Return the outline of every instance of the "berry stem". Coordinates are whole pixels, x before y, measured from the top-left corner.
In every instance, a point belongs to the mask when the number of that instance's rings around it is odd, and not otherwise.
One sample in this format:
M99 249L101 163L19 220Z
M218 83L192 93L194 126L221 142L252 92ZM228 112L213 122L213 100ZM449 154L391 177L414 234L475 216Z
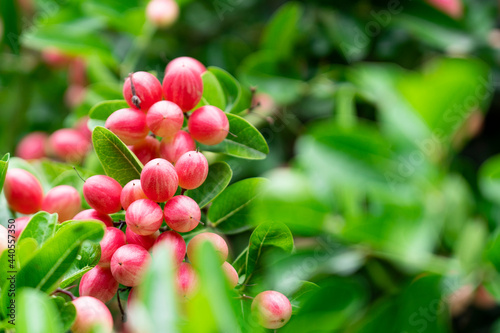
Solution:
M187 189L181 188L181 195L185 195L184 194L186 190Z
M139 110L140 108L141 101L140 98L137 96L135 86L133 79L133 73L130 73L129 76L131 84L132 98L132 102Z
M80 179L85 183L86 181L80 174L74 165L73 168L77 174Z
M76 298L70 291L59 288L58 288L51 294L54 295L58 293L61 293L66 295L70 297L72 301L76 299Z
M122 322L126 322L126 314L122 306L120 296L120 291L122 290L118 290L117 294L117 300L119 309L121 314L122 320Z

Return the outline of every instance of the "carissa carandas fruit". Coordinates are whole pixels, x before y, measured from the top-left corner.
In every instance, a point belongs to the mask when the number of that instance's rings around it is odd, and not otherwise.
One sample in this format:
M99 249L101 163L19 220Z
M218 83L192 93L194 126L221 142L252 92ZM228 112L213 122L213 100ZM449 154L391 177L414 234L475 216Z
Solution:
M174 164L183 154L187 152L196 150L196 146L195 142L187 132L181 130L172 138L163 138L161 141L159 151L161 158L165 159Z
M81 210L81 200L79 192L73 187L68 185L61 185L55 187L48 191L42 203L42 210L51 213L58 213L58 220L62 222L70 219Z
M290 320L292 313L292 307L290 302L286 296L276 291L264 291L257 295L252 302L251 309L252 313L257 319L260 325L269 329L277 329L282 327Z
M82 276L79 287L79 292L80 296L91 296L96 298L105 303L111 300L118 290L119 284L113 277L109 268L105 268L98 266L96 266Z
M226 241L222 237L217 234L208 232L204 232L193 237L189 242L187 248L187 255L192 264L196 266L199 262L199 256L200 246L205 242L210 242L213 246L219 259L221 264L227 259L228 255L228 247Z
M156 202L165 202L174 196L178 186L178 177L174 167L171 163L164 159L160 158L152 160L145 165L141 173L140 177L142 189L148 198Z
M39 211L41 208L43 200L43 190L41 185L37 178L27 171L26 170L14 168L7 171L4 184L4 193L8 203L9 207L15 211L24 214L33 214Z
M123 246L127 243L125 234L119 229L114 227L107 227L104 236L100 242L101 252L101 256L98 265L105 268L109 268L112 256L119 248Z
M153 234L160 229L163 219L163 213L161 207L154 201L147 199L140 199L131 203L127 210L126 209L125 220L129 229L139 235L145 236Z
M141 283L144 275L149 265L151 258L149 252L139 245L132 244L128 244L119 248L113 255L110 266L113 277L120 283L126 286L133 287Z
M182 128L184 120L184 116L182 111L178 105L169 101L161 101L154 104L149 110L146 116L146 123L150 130L156 135L162 137L173 137Z
M153 257L160 247L165 247L169 249L173 255L175 263L179 264L183 261L186 254L186 243L181 235L174 231L165 231L157 238L153 247Z
M178 195L167 201L164 207L164 215L167 225L174 230L178 232L188 232L192 230L200 223L201 213L199 206L192 198L182 195Z
M141 71L140 72L136 72L130 75L126 80L123 87L123 95L128 104L132 108L139 108L143 111L146 111L155 103L162 100L162 86L158 79L153 74Z
M203 91L203 84L202 79L198 72L187 66L183 62L170 67L165 76L162 84L164 96L166 100L173 102L181 108L183 112L187 112L194 108L201 100Z
M146 121L146 115L142 111L130 108L123 108L125 109L120 109L112 113L107 119L105 123L105 127L115 134L127 145L133 145L138 143L145 139L149 132Z
M206 145L215 145L221 143L227 136L229 132L229 122L225 113L217 107L206 105L208 106L203 106L195 110L191 115L188 121L188 127L191 137L195 140Z
M194 151L190 151L183 154L176 162L175 167L178 176L179 182L179 186L184 189L195 189L203 184L207 177L209 168L207 158L200 152Z
M113 319L111 313L104 303L96 298L89 296L81 296L72 301L72 302L76 309L76 317L71 327L71 331L74 333L86 333L93 332L93 329L99 327L99 332L106 333L111 333L113 330Z
M114 179L110 177L102 175L96 175L88 178L85 182L83 188L83 195L89 205L100 213L107 214L117 213L121 208L120 196L122 189L121 185Z

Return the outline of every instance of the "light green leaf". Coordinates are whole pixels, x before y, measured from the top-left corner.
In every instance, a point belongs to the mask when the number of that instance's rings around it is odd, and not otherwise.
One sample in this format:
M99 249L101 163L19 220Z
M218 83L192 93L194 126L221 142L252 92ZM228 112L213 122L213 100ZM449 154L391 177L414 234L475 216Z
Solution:
M37 290L29 288L18 289L19 293L16 304L16 316L17 314L15 329L17 333L44 333L48 332L61 333L65 331L61 321L57 308L48 296Z
M121 140L115 135L115 134L103 127L98 126L93 130L92 139L95 151L107 175L115 179L123 186L133 179L139 179L143 165Z
M225 96L225 108L222 109L227 113L237 114L247 109L251 106L251 97L250 90L245 88L230 74L226 71L220 68L216 67L209 67L208 71L214 75L217 79L224 92Z
M230 132L224 141L217 145L212 146L200 145L201 149L206 151L217 152L236 157L255 160L264 159L269 152L269 149L267 143L261 133L256 128L243 118L232 114L227 114L229 122L229 130Z
M185 195L190 197L195 200L198 204L201 209L211 202L226 188L230 181L232 177L232 171L230 167L227 163L223 162L218 162L209 166L209 170L207 178L203 184L199 187L193 190L186 191Z
M64 327L64 332L68 331L76 318L76 309L72 302L66 302L63 297L58 296L56 297L52 297L51 300L55 305L57 309L62 323ZM65 287L60 287L63 288Z
M259 190L268 181L263 178L250 178L238 182L230 186L215 199L209 211L208 216L209 219L217 230L223 233L237 233L249 229L253 226L250 219L251 206L256 198L261 194Z
M200 103L197 107L204 105L211 105L219 108L224 111L226 107L226 98L222 87L217 78L214 74L209 71L207 71L202 74L203 86L203 94L202 99Z
M19 243L25 239L29 238L33 238L36 242L39 248L49 239L54 235L58 221L57 214L51 214L41 211L32 216L30 220L21 234L18 240Z
M7 152L2 158L0 161L0 194L2 191L8 167L10 156L9 152L8 154Z

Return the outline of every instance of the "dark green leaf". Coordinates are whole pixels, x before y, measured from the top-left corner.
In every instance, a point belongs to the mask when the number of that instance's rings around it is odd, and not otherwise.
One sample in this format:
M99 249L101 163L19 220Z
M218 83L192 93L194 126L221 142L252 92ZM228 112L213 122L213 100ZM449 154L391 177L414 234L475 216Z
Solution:
M497 155L490 158L485 162L484 162L479 171L479 185L482 192L485 197L494 202L498 204L500 203L500 155Z
M281 223L265 223L260 225L255 229L250 237L247 258L246 269L247 281L249 278L250 274L252 274L258 263L258 262L262 255L265 248L272 247L279 248L288 253L292 251L294 246L293 237L288 227Z
M267 143L261 133L252 125L244 119L238 116L231 114L227 114L229 122L229 130L230 132L224 141L217 145L213 146L200 145L202 150L217 152L246 159L264 159L269 152L269 149Z
M99 262L101 254L101 249L99 244L88 242L84 242L81 247L81 249L77 258L69 269L64 276L62 282L60 283L60 287L63 288L70 286L72 283L80 278L88 271L94 267Z
M201 209L211 202L226 188L230 181L232 177L232 171L228 164L224 162L218 162L209 166L209 170L207 178L205 182L199 187L193 190L189 190L184 194L195 200L199 205Z
M137 158L119 138L110 131L103 127L98 126L93 130L92 139L96 153L107 175L115 179L123 186L132 180L140 178L142 167L142 163Z
M208 215L209 219L217 230L224 233L237 233L252 228L250 217L251 205L256 198L261 194L260 190L262 186L267 180L263 178L250 178L238 182L230 186L217 197L210 208Z
M242 87L240 83L230 74L224 70L220 68L216 67L209 67L208 71L214 75L223 89L225 96L225 108L222 109L227 113L232 113L237 114L249 108L251 104L251 95L249 90Z

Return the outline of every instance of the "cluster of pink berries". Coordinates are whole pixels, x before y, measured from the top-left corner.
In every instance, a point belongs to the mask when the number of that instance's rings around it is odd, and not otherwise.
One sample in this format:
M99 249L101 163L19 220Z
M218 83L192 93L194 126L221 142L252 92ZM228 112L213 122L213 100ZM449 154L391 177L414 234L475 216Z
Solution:
M66 128L60 129L51 134L50 136L43 132L34 132L27 135L19 142L16 151L16 156L28 160L40 159L46 157L53 157L65 161L75 163L80 163L91 149L91 133L87 126L88 117L83 117L76 123L74 128Z
M200 107L190 113L198 104L202 98L203 86L201 74L206 71L205 66L195 59L187 57L180 57L171 61L166 68L163 84L152 74L145 72L137 72L130 75L125 82L123 89L124 97L130 107L118 110L111 114L106 121L105 126L119 137L144 164L155 158L160 157L172 163L176 163L180 156L187 152L197 149L195 141L207 145L215 145L223 141L229 133L229 123L226 114L217 107L208 105ZM185 117L188 118L187 125L188 132L182 130ZM162 138L161 142L148 135L150 131L155 135Z

